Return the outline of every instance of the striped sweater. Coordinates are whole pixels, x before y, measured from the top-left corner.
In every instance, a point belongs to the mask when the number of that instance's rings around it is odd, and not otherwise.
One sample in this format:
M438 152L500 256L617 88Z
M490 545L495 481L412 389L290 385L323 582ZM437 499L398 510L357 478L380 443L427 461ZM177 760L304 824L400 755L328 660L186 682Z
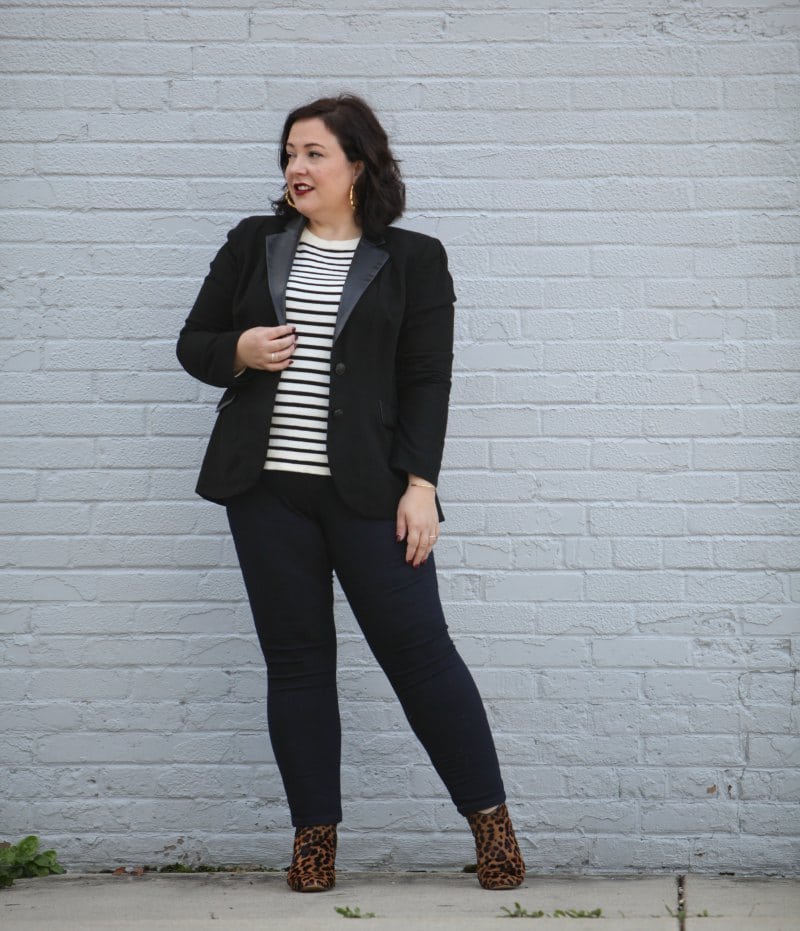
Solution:
M281 372L271 424L265 469L330 475L326 447L329 398L330 360L335 324L343 287L359 240L333 241L318 238L306 228L302 232L288 280L286 296L286 322L296 327L298 340L292 364Z

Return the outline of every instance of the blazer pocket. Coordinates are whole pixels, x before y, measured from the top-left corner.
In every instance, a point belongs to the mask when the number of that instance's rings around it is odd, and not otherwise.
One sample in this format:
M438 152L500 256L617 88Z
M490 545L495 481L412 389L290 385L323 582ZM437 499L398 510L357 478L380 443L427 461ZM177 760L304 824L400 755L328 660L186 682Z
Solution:
M234 389L228 388L222 396L216 406L216 412L219 413L237 400L238 394Z
M384 426L391 429L395 428L397 424L397 409L392 405L383 401L379 401L378 403L380 418Z

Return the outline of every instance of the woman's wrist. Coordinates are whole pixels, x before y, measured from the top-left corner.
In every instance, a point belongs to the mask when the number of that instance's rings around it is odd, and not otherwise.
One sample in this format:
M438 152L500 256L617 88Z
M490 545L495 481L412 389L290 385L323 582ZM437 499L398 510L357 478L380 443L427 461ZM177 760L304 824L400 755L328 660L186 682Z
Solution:
M435 492L437 490L435 485L420 477L409 473L408 478L408 487L417 487L431 490Z

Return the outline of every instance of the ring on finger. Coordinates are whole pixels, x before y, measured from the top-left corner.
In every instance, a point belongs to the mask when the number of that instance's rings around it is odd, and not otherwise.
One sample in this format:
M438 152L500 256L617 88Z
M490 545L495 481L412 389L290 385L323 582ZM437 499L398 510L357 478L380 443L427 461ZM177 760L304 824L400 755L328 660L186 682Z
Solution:
M273 351L271 354L271 363L274 363L275 359L275 354Z

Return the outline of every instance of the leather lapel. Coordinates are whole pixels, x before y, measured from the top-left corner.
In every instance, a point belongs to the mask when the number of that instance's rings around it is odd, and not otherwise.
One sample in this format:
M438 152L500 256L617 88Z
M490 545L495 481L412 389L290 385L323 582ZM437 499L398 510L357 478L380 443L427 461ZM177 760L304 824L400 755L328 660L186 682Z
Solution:
M304 217L293 217L287 224L283 231L266 236L266 262L269 291L278 322L283 326L286 322L286 288L297 244L305 222Z
M388 253L377 245L362 236L356 249L342 292L333 337L334 343L340 334L356 304L366 289L389 258Z

